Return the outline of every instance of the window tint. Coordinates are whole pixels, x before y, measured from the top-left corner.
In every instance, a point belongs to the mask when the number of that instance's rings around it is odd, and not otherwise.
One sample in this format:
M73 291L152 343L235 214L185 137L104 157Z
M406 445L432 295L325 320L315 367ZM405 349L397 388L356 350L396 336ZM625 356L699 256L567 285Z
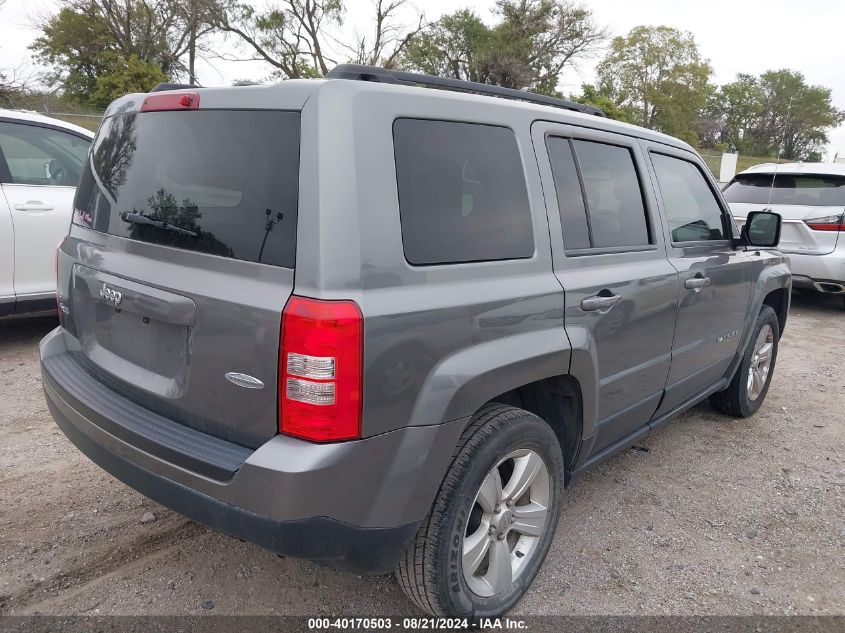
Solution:
M414 265L521 258L532 257L534 250L531 218L522 163L514 134L507 128L475 124L399 118L394 124L394 147L403 245L406 259Z
M563 233L564 246L567 250L588 248L591 246L584 200L571 146L568 139L556 137L552 137L547 140L547 145L552 168Z
M56 145L75 157L79 161L80 165L84 163L91 144L90 140L81 138L77 136L73 136L69 134L56 133L49 139Z
M715 196L698 167L689 161L661 154L652 153L652 159L664 205L672 240L679 242L727 239L723 215Z
M75 197L74 223L125 238L255 262L294 268L298 194L300 113L272 111L198 110L187 112L169 111L119 115L107 118L102 125Z
M593 248L603 248L648 245L650 241L642 194L631 151L627 148L589 141L575 140L573 142L584 185Z
M79 137L49 128L21 123L0 122L0 179L7 182L18 184L64 186L76 186L80 178L84 160L91 142Z
M845 206L845 176L813 175L773 174L757 173L737 176L723 192L727 202L762 204L775 204L817 206Z

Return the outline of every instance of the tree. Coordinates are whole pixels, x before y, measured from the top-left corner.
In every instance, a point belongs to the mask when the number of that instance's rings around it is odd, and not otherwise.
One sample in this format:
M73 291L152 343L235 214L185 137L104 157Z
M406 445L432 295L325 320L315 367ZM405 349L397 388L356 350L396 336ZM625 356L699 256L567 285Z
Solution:
M342 0L278 0L268 11L258 12L253 6L233 0L222 4L216 15L215 24L219 30L236 35L252 53L251 59L264 61L273 67L275 76L292 79L324 76L342 57L351 62L391 66L406 47L413 36L423 28L424 20L420 14L415 28L407 28L398 18L398 14L409 5L408 0L375 0L373 30L371 35L356 35L352 41L345 41L336 33L343 22L345 7ZM340 56L333 54L333 50L340 51Z
M555 95L560 74L565 68L575 66L578 61L595 54L607 37L606 30L597 26L590 11L567 0L498 0L494 13L499 21L490 27L472 10L464 9L445 16L413 38L402 60L403 66L426 73L519 89L526 89Z
M800 72L788 70L778 70L765 72L759 77L740 73L734 82L723 85L712 96L698 124L701 134L702 146L709 147L721 144L743 153L762 155L782 155L787 158L798 160L817 160L828 140L826 130L845 121L845 112L836 109L832 103L831 89L820 86L808 86Z
M327 27L341 25L344 8L341 0L281 0L269 11L259 12L250 5L232 0L222 6L215 16L214 23L223 32L234 34L253 51L251 59L264 61L273 67L277 76L290 79L314 77L327 74L331 61L327 56L327 48L324 41Z
M510 81L510 87L531 89L547 93L555 92L560 75L565 68L574 66L579 59L593 55L608 38L607 30L596 25L590 10L567 0L497 0L497 12L503 19L495 29L496 39L492 57L493 77L499 85L506 85Z
M776 153L780 151L784 157L799 160L817 160L828 141L827 130L845 121L845 111L839 110L833 106L831 89L825 87L807 85L801 72L785 70L764 72L760 77L760 88L762 95L760 124L753 131L751 141L758 151L762 150L766 153Z
M20 107L17 102L19 97L28 95L31 91L36 78L34 72L22 64L18 66L6 69L0 69L0 107L8 107L13 108Z
M705 120L712 121L712 143L719 143L744 153L748 150L751 132L758 124L763 111L763 91L759 81L756 77L746 74L738 74L735 81L724 85L711 95L706 111ZM711 139L702 140L702 145L707 146Z
M353 63L372 65L379 65L390 68L396 65L397 58L402 54L414 37L422 31L425 25L425 19L423 14L417 15L416 26L412 28L408 28L398 20L397 15L402 8L407 5L407 0L376 0L374 5L375 11L375 18L371 36L363 35L356 35L353 45L340 43L342 48L351 54L349 61Z
M486 60L490 57L494 44L494 33L472 9L463 9L442 17L413 39L401 61L403 67L427 74L478 82L486 82L487 78Z
M709 62L701 57L692 35L666 26L640 26L631 30L627 36L613 38L610 51L597 68L599 90L622 106L636 113L634 123L676 136L693 143L698 142L695 124L713 89L709 82L712 72Z
M210 18L215 12L218 0L67 0L63 0L60 11L40 24L42 33L31 46L38 59L53 68L47 77L48 83L61 88L68 95L83 103L102 103L103 90L97 86L99 79L115 87L133 75L132 85L144 75L152 81L163 76L195 78L194 64L199 41L211 31ZM154 84L137 86L142 89L150 89ZM182 59L187 55L187 66ZM113 72L117 77L108 79Z
M128 93L145 92L159 83L169 81L167 77L156 64L143 61L133 54L128 60L113 54L109 67L109 71L96 79L95 90L91 100L93 105L104 109L112 101Z
M78 12L90 15L100 15L105 21L116 48L126 60L133 54L143 61L156 62L165 74L181 77L185 75L187 70L183 58L199 39L212 31L211 16L216 12L218 4L215 0L64 0L64 2Z
M610 97L601 93L593 84L582 84L582 95L572 95L571 100L583 104L596 106L603 111L608 118L629 123L633 122L636 114L629 110L620 106Z
M81 102L89 102L96 91L97 78L108 73L108 53L117 54L107 23L103 16L95 12L89 13L78 12L69 7L65 7L42 25L42 35L36 39L30 48L35 52L38 59L52 68L46 77L47 84L60 87L66 95Z
M215 30L215 20L220 10L221 3L226 0L184 0L181 2L175 1L175 13L178 22L182 25L181 32L181 42L176 51L181 66L181 55L187 54L187 64L185 69L189 84L197 84L196 63L198 52L208 53L203 44L204 38Z

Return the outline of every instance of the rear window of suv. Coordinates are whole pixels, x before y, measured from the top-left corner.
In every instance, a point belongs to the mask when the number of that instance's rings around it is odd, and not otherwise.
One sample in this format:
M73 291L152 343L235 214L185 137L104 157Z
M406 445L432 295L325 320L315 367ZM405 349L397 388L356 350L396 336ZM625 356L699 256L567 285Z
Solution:
M757 174L737 175L722 193L728 202L741 203L819 206L845 206L845 176L777 174Z
M403 248L408 263L419 265L529 258L534 252L531 216L523 167L514 132L508 128L489 125L417 119L397 119L393 127L395 158Z
M300 120L299 112L219 110L193 110L122 114L105 119L85 168L74 202L74 223L117 236L191 251L294 268L299 174Z

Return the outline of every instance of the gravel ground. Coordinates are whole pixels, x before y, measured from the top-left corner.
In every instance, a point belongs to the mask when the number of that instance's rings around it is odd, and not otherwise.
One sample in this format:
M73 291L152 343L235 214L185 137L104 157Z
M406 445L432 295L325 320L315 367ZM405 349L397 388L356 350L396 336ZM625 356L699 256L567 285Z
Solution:
M718 415L704 403L647 439L639 447L615 457L574 484L566 493L559 530L543 569L512 615L555 614L582 615L614 614L657 615L845 614L845 424L845 343L841 300L797 295L782 344L775 377L763 409L750 420L735 420ZM337 614L362 615L414 613L392 577L360 577L332 572L308 562L279 558L256 547L210 531L142 497L90 463L59 432L48 413L40 386L37 343L56 324L51 318L0 322L0 614Z

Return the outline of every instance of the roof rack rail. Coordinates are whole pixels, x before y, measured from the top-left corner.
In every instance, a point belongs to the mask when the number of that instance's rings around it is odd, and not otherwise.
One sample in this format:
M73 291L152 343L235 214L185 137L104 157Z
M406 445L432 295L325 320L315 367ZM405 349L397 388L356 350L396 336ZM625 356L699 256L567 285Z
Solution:
M192 90L201 88L201 86L190 84L183 84L175 83L163 82L156 85L150 92L155 92L175 90L185 90L190 89Z
M356 64L339 64L326 74L327 79L342 79L415 86L420 85L474 93L535 103L603 117L605 113L597 107L524 91L504 87L410 72L391 70L382 67Z

